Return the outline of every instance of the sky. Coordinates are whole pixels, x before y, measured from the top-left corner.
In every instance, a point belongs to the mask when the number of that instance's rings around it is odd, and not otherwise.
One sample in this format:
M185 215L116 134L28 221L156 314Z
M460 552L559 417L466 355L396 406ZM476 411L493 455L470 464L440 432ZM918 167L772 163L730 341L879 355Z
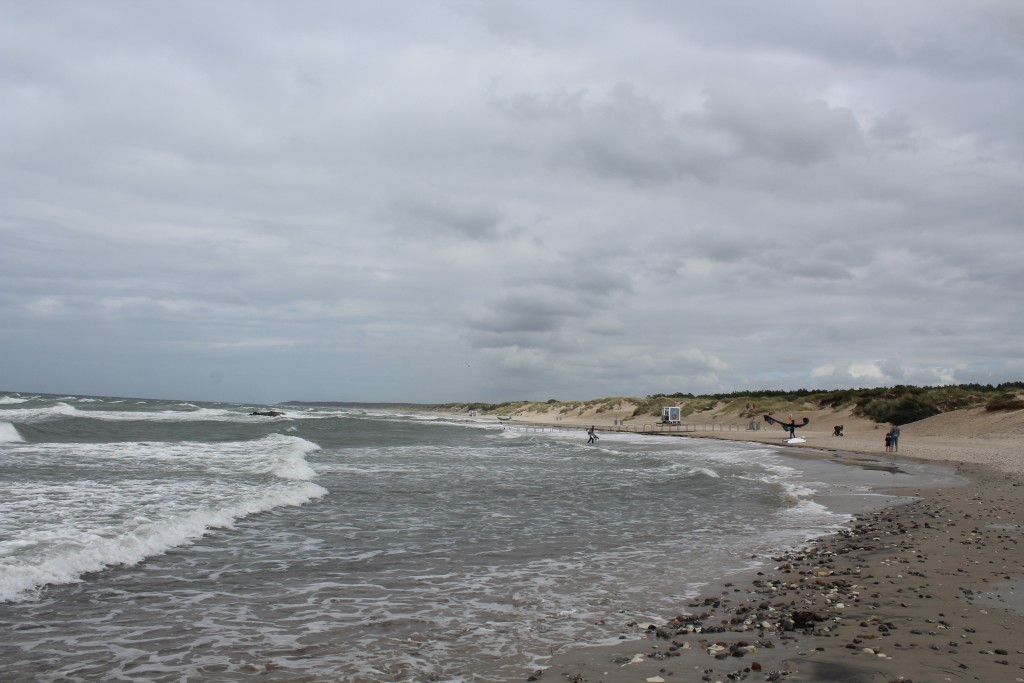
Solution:
M266 403L291 400L452 402L599 398L608 396L1001 382L1024 380L1024 3L1014 0L679 2L672 0L440 0L141 2L0 0L0 390Z

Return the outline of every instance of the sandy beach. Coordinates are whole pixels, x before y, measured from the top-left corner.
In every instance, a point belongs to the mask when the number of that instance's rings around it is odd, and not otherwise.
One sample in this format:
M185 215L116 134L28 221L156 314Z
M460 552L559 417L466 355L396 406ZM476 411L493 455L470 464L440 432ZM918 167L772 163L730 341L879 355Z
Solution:
M898 452L885 452L884 437L887 428L846 412L812 411L795 415L812 419L799 433L807 442L789 447L779 426L758 431L727 427L750 419L739 415L703 415L689 421L707 425L684 438L722 438L778 444L803 457L827 458L857 466L894 467L912 460L942 463L956 469L965 483L950 487L889 490L889 494L913 497L911 503L857 514L845 532L819 539L799 551L763 559L763 568L748 576L734 579L685 604L665 605L665 614L677 615L660 624L622 624L623 641L614 646L578 647L568 644L553 656L548 668L523 675L526 680L549 682L660 683L664 681L834 681L861 682L1024 681L1024 554L1020 545L1024 512L1024 411L996 412L974 409L945 414L903 426ZM563 427L618 429L629 407L620 414L516 415L509 423L556 424ZM833 436L833 426L843 424L844 437Z

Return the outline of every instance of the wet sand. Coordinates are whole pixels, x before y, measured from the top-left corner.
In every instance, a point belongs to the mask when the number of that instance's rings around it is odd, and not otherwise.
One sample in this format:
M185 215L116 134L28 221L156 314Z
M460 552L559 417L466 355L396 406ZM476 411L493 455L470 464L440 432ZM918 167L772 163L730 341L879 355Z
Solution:
M726 583L685 604L665 604L664 614L678 616L656 624L622 624L622 641L616 645L591 647L567 644L553 655L546 669L524 673L523 679L551 683L628 683L764 681L871 683L972 681L1024 683L1024 553L1020 544L1024 527L1024 411L987 411L981 408L953 411L903 426L898 452L886 452L883 438L890 425L875 423L849 409L793 411L795 418L810 417L810 425L798 432L807 442L788 446L781 428L747 429L758 414L726 412L716 408L683 419L697 428L681 437L727 439L779 445L790 455L874 467L901 467L914 462L946 465L962 476L960 484L913 483L912 487L883 491L913 502L859 513L844 531L817 540L799 551L761 559L765 568ZM651 416L633 417L630 404L615 411L521 413L510 421L582 430L593 423L601 430L645 431L640 425L657 421ZM832 436L835 425L844 425L844 437Z
M1024 516L1024 488L1019 477L1007 467L934 458L955 466L967 483L950 487L890 490L889 494L914 497L912 503L858 514L847 530L821 539L800 551L766 559L759 573L736 580L685 604L665 605L665 613L679 615L663 624L623 624L624 641L614 646L566 648L554 654L546 670L525 673L522 679L546 682L593 682L728 681L732 680L814 682L1024 681L1024 559L1020 544ZM840 459L860 464L898 465L903 458L887 452L881 457L848 451L801 451L804 457ZM1006 462L1016 463L1019 456L1014 452Z

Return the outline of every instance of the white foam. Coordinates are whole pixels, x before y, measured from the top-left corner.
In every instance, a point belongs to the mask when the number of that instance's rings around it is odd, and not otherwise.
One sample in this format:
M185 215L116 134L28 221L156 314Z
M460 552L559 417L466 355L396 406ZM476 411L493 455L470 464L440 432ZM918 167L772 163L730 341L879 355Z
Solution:
M254 419L236 410L216 409L206 408L150 411L134 410L125 410L81 409L62 401L49 406L36 408L21 408L9 413L16 415L19 422L44 421L59 417L75 417L109 421L142 421L165 422L205 421L246 421Z
M274 434L262 439L258 443L264 443L269 446L269 458L270 462L269 471L275 475L284 479L308 481L315 477L316 473L305 459L305 455L321 449L318 445L300 437Z
M231 527L236 519L282 506L297 506L327 494L327 490L311 481L317 474L304 458L320 446L295 436L273 434L254 441L205 443L192 442L67 444L63 443L33 444L12 443L4 449L4 456L26 462L36 460L78 475L63 482L25 480L0 484L0 516L16 531L0 537L0 602L31 598L43 585L76 582L83 574L118 565L132 565L177 546L189 544L212 529Z
M23 439L20 434L12 423L0 421L0 443L12 443L23 442Z
M63 402L59 402L53 405L41 408L29 408L4 411L6 415L16 416L19 422L24 422L50 419L54 417L65 416L72 416L84 414L75 407Z
M0 396L0 405L7 404L16 404L23 403L27 401L27 399L10 396Z
M44 585L78 582L83 574L118 565L134 565L148 557L161 554L172 548L189 544L215 528L231 528L237 519L281 506L296 506L326 495L327 490L313 483L305 483L299 487L270 490L255 498L244 498L220 507L211 507L181 512L158 521L135 517L132 521L139 524L128 524L113 533L78 529L71 526L37 533L30 539L17 539L0 543L0 603L30 598ZM27 562L20 551L27 548L46 549Z

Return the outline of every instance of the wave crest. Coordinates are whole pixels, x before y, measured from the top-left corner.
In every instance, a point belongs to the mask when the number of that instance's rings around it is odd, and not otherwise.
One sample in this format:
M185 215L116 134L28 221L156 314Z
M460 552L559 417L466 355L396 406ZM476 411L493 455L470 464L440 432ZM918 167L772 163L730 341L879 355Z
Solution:
M12 423L0 421L0 443L17 443L25 441Z
M305 459L305 456L320 449L318 445L300 437L287 435L275 434L261 439L256 443L264 442L269 448L268 452L269 460L266 471L278 477L290 480L309 481L318 475Z
M215 528L232 528L236 520L281 506L298 506L325 495L327 490L313 483L307 482L295 487L272 489L255 498L246 498L220 508L205 508L189 511L157 521L135 516L134 523L111 535L80 531L69 531L60 538L23 540L0 544L0 602L13 602L36 598L40 590L47 585L79 582L84 574L119 565L132 566L149 557L164 553L173 548L190 544ZM34 561L19 556L18 551L40 545L49 545L47 552Z
M128 442L67 445L63 444L15 445L8 446L28 458L37 458L44 448L47 461L55 466L65 463L69 472L84 468L78 477L63 482L25 481L8 490L4 513L20 520L21 532L0 539L0 602L31 600L47 585L78 582L84 574L119 565L130 566L176 547L190 544L217 528L231 528L238 519L280 507L300 506L329 492L311 480L318 475L304 458L321 447L297 436L273 434L255 440L227 442ZM12 425L0 421L0 438L18 434ZM58 517L44 513L57 506L66 512ZM91 474L102 469L108 476Z

